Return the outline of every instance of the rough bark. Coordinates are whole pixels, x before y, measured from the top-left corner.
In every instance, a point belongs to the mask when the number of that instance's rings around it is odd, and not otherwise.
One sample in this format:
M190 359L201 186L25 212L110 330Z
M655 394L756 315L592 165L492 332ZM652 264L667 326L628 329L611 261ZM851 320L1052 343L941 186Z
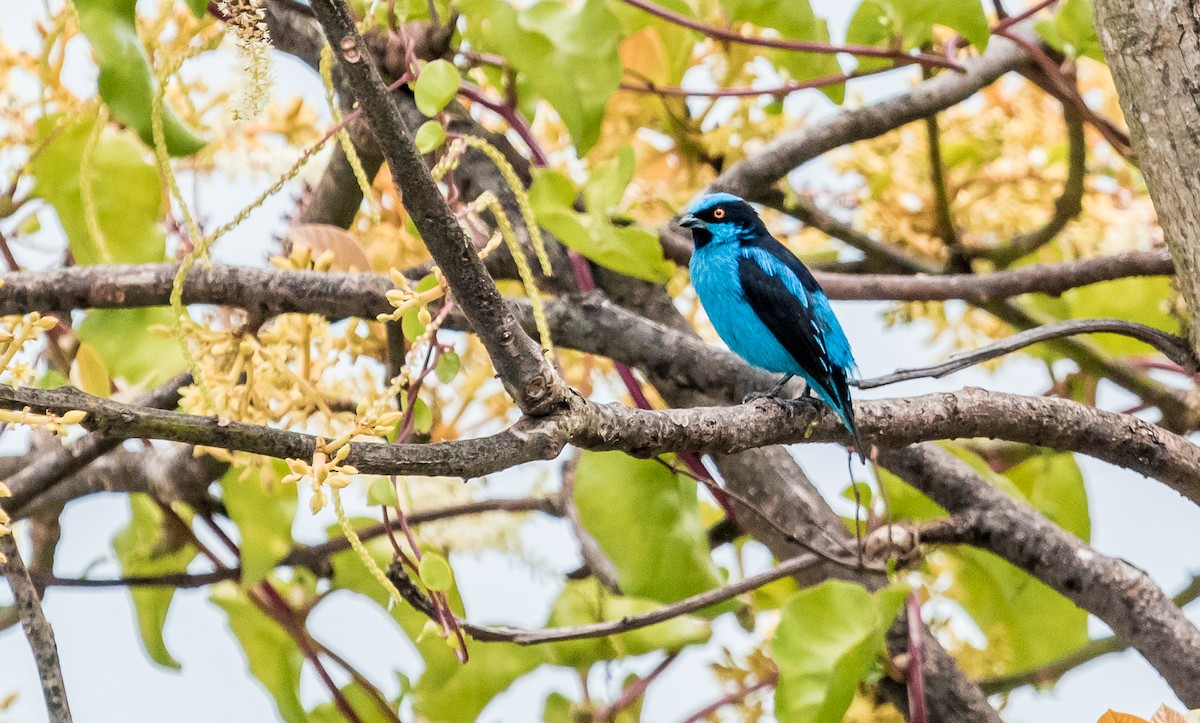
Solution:
M1191 311L1191 339L1194 350L1200 349L1200 138L1200 6L1186 0L1094 0L1094 12L1097 29L1131 133L1132 144L1178 272L1178 283Z

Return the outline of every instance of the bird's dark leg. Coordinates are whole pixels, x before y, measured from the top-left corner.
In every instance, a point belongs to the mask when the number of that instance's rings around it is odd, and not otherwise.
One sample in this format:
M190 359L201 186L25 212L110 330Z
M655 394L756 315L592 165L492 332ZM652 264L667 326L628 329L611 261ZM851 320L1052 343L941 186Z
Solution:
M794 374L787 374L767 392L753 392L747 395L743 399L743 405L763 398L779 399L778 395L786 385L794 376Z

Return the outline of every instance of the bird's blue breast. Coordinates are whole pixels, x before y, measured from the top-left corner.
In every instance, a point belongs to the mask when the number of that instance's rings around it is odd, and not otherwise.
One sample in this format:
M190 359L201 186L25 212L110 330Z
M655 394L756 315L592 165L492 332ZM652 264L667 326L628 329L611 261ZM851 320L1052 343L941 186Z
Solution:
M797 362L765 325L747 301L739 279L738 265L741 252L738 243L713 243L694 254L689 266L693 285L717 333L732 351L754 366L777 373L806 375Z

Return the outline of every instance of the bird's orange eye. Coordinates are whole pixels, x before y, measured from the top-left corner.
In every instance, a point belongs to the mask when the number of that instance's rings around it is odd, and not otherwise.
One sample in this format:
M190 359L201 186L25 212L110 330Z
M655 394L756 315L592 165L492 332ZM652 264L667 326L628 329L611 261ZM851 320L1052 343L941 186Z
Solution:
M713 217L716 219L721 219L725 217L726 211L722 208L718 208L713 211Z

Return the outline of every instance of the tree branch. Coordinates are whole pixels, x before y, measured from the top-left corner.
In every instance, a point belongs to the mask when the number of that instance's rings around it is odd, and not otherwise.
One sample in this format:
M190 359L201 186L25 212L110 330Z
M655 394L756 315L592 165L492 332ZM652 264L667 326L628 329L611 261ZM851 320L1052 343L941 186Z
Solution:
M37 666L49 718L52 723L70 723L72 719L66 694L53 631L43 612L37 591L25 567L12 533L0 536L0 555L9 558L1 566L13 593L15 605L19 612L23 627Z
M108 438L98 435L89 435L72 442L55 452L38 457L27 466L8 478L6 482L12 493L12 497L4 501L4 507L14 514L18 513L31 501L48 490L57 482L76 473L98 458L119 446L123 440L119 438ZM174 409L179 402L179 390L192 382L190 373L184 373L177 376L155 390L143 395L133 402L134 406L162 409Z
M1029 54L1009 40L993 37L981 58L964 62L966 74L944 73L899 96L862 108L840 114L826 121L808 125L803 129L780 137L761 150L732 165L713 182L710 189L731 192L751 200L759 197L795 168L826 152L856 141L872 138L961 102L1008 72L1018 69L1030 62Z
M1126 637L1166 680L1188 708L1200 706L1200 632L1144 572L1123 561L1104 556L1079 539L1067 533L1027 505L997 489L962 462L933 445L920 445L880 452L879 462L955 515L967 517L968 543L992 552L1034 576L1107 624L1116 634Z
M478 333L507 391L523 411L537 415L548 413L567 401L569 390L543 356L540 349L511 316L471 242L441 195L412 139L412 135L390 95L343 0L315 0L313 8L379 144L397 188L402 191L406 207L431 254L445 276L460 308Z

